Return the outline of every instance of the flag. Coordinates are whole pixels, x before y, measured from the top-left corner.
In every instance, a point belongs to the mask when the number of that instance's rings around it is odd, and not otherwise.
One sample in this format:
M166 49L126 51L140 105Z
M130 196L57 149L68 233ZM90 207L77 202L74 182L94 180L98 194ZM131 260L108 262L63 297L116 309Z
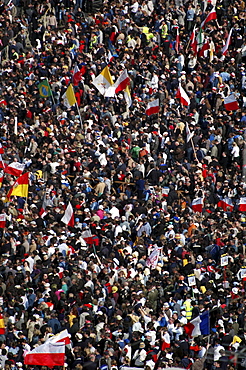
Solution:
M124 95L127 107L129 108L132 104L132 101L130 88L128 85L124 91Z
M0 335L4 335L5 333L5 327L3 315L0 313Z
M152 269L156 268L158 261L160 252L159 248L155 248L147 259L146 264L146 266L152 268Z
M0 214L0 228L5 228L6 226L6 214Z
M118 57L118 55L115 47L112 43L110 39L108 41L108 48L110 52L113 57Z
M196 32L196 28L194 25L194 28L190 37L190 44L191 48L196 55L197 53L197 47Z
M162 190L162 196L164 197L168 197L168 196L170 189L167 187L163 187Z
M109 63L114 59L114 55L112 53L110 49L108 52L108 63Z
M92 82L92 83L99 91L102 95L105 95L105 93L109 87L113 85L113 81L108 66L106 66L103 70Z
M208 51L210 48L210 44L208 39L206 39L201 48L199 51L198 56L201 57L207 57Z
M124 69L114 84L110 87L109 88L105 95L107 97L111 97L115 95L117 93L126 89L126 87L130 85L130 79L127 72L127 69Z
M26 165L18 162L13 162L6 167L5 166L4 172L17 177L19 176L23 173L25 166Z
M38 88L40 96L46 98L50 96L51 96L52 92L48 81L49 80L45 79L43 81L38 84Z
M4 154L4 150L1 142L0 144L0 154Z
M4 177L4 173L1 169L0 172L0 188L1 188L3 183Z
M179 47L180 39L179 32L179 28L177 28L176 38L175 49L178 54L179 51Z
M73 227L74 225L74 214L72 206L70 202L69 202L66 209L65 213L61 220L64 223L69 226Z
M17 179L12 187L9 191L6 197L6 200L9 201L10 197L16 195L14 196L26 197L27 199L28 195L29 176L29 172L27 172L21 176Z
M223 198L221 198L217 204L217 206L221 208L222 208L225 212L229 207L231 212L232 211L234 207L233 203L231 198L227 197Z
M201 24L201 28L204 29L206 24L211 21L214 20L218 19L217 18L217 16L215 8L213 7L211 11L209 13L205 19Z
M197 49L196 50L196 55L201 48L202 48L204 41L204 36L202 28L201 27L197 35L196 40L196 45Z
M71 340L70 339L71 335L68 332L66 328L65 330L64 330L57 334L52 336L53 337L48 338L45 343L49 342L53 343L57 343L62 342L66 344L71 344Z
M184 89L183 89L181 85L180 84L178 90L176 94L176 98L178 98L179 99L181 104L185 106L189 106L190 104L190 100L187 94Z
M46 196L44 195L43 203L42 204L39 214L41 218L43 218L47 215L46 206L45 200Z
M157 114L159 111L159 99L155 99L155 100L149 102L148 104L145 112L147 116L154 115L152 114Z
M209 316L209 312L207 311L206 311L200 315L196 317L192 320L183 326L185 333L190 337L195 337L201 335L209 335L210 333Z
M238 210L241 212L246 212L246 197L241 197L239 201L239 205Z
M235 94L233 94L229 95L230 96L224 98L224 106L227 111L232 111L237 110L239 109L239 105L234 95Z
M67 108L71 108L72 106L76 104L76 100L72 84L70 84L67 89L65 93L64 93L62 97L63 101L63 103Z
M222 51L222 55L226 55L227 52L230 44L231 44L231 40L233 28L232 30L232 27L229 33L225 44L221 51Z
M59 343L57 342L53 343L53 342L48 341L43 344L26 353L24 357L24 364L27 365L37 365L46 366L50 368L52 368L55 366L64 366L65 360L65 345L63 342Z
M194 130L191 134L189 127L188 122L186 122L186 138L187 144L189 142L194 135Z
M77 65L77 62L74 67L73 75L72 80L73 85L76 86L78 85L82 78L82 74Z
M192 210L195 212L200 212L200 213L202 212L203 204L203 198L197 198L193 200L191 206Z
M6 165L4 161L3 163L2 155L0 153L0 169L5 169Z

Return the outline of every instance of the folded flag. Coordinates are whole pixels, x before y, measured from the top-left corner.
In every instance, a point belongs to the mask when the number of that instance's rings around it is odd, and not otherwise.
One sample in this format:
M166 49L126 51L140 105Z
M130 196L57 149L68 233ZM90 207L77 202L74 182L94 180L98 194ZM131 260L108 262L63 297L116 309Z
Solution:
M190 337L195 337L201 335L209 335L210 333L209 317L209 313L210 312L206 311L205 312L195 318L183 326L185 333Z
M6 199L7 203L10 199L10 197L16 195L14 196L26 197L27 199L28 195L29 177L29 172L28 172L24 174L17 179L12 187L9 191L6 197Z
M187 121L186 124L186 139L187 143L191 140L194 135L194 130L191 134L191 132Z
M17 177L21 175L23 173L25 166L26 165L18 162L12 162L12 163L8 165L8 166L4 168L4 172Z
M239 105L234 95L235 94L233 94L229 95L230 96L224 98L224 105L226 110L228 111L232 111L237 110L239 109Z
M3 170L0 170L0 189L2 186L4 178L4 174Z
M124 96L126 103L126 104L128 108L132 105L132 101L130 88L128 85L124 91Z
M74 220L74 214L72 206L70 202L69 202L64 215L61 220L64 223L69 226L73 227L75 223Z
M149 115L157 114L159 111L159 99L155 99L155 100L149 102L146 109L146 115L151 116Z
M65 343L63 342L56 342L54 343L50 341L48 341L43 344L26 353L24 357L24 364L27 365L37 365L46 366L52 368L55 366L64 366L65 360Z
M82 74L76 63L74 67L72 81L74 86L77 86L81 80L82 78Z
M193 200L191 206L193 207L191 207L194 212L200 212L200 213L202 212L203 204L203 198L197 198Z

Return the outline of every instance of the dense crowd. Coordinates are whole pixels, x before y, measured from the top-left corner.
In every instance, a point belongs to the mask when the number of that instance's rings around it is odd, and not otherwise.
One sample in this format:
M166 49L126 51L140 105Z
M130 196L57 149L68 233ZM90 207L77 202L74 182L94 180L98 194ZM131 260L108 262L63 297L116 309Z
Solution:
M6 195L17 178L5 173L0 191L0 214L6 214L6 227L1 229L0 254L0 369L11 370L37 367L24 365L24 354L66 328L71 335L72 349L66 349L66 368L81 370L124 370L128 367L159 370L169 367L215 370L246 369L246 299L245 295L246 263L246 216L242 204L246 196L245 173L244 132L246 128L246 1L214 0L210 1L156 0L82 1L40 1L2 0L0 4L0 72L0 139L3 151L0 167L15 162L25 164L25 172L30 172L28 198L14 196L6 203ZM127 102L123 91L110 98L104 97L92 83L107 65L115 82L125 68L130 78L131 106ZM68 109L64 104L63 96L73 79L75 67L80 69L81 80L73 86L77 104ZM189 330L194 320L207 313L209 318L207 334L190 335ZM68 226L61 221L69 201L73 206L75 226ZM145 113L148 102L159 98L160 113L149 116ZM190 105L184 106L176 96L180 84L190 98ZM39 86L46 78L53 93L46 98L40 95ZM224 106L224 98L234 95L239 108L231 111ZM218 16L202 28L201 24L214 7ZM202 199L202 212L196 212L192 206L194 199ZM227 52L222 51L232 32ZM228 260L223 267L223 256Z

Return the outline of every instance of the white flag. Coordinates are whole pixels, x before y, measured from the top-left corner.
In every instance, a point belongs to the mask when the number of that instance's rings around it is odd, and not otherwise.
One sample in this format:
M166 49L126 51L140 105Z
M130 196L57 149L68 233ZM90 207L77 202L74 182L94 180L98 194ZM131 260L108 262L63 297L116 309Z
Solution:
M155 248L148 258L147 257L146 266L151 268L153 269L156 268L158 261L160 253L160 252L159 248Z

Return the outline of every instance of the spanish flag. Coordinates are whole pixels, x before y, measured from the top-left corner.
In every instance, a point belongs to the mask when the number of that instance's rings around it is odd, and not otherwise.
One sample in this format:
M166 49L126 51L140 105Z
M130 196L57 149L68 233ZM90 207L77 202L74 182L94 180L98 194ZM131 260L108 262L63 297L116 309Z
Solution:
M10 199L10 197L16 195L14 196L26 197L27 199L28 195L29 176L29 171L18 178L12 187L9 191L6 197L6 199L7 203Z
M0 335L4 335L5 333L5 326L3 316L0 312Z

